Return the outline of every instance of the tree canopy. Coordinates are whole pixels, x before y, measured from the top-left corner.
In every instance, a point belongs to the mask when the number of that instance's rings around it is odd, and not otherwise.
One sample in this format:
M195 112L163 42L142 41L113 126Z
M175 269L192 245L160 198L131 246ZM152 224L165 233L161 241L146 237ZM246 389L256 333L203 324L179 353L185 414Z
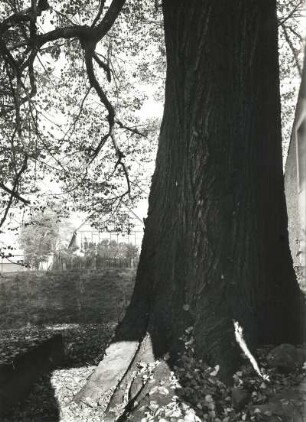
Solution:
M1 171L1 206L3 211L0 222L2 227L11 206L34 210L47 208L50 195L70 210L75 209L86 211L95 227L120 230L127 229L128 216L127 209L133 207L140 198L147 197L150 178L153 170L159 120L152 116L141 117L140 110L149 90L158 101L162 101L165 70L165 50L163 42L161 5L157 2L117 1L95 1L85 5L79 0L64 3L59 1L25 1L11 0L2 3L0 11L1 96L0 127L3 140L0 153ZM289 86L293 70L300 67L299 53L301 38L298 25L302 4L301 0L279 1L279 15L282 79L284 83L282 108L284 129L287 145L294 105L294 90Z
M53 196L65 206L88 212L92 222L101 228L123 230L128 222L127 208L132 208L139 199L147 196L150 173L144 164L149 165L153 171L153 155L156 148L156 132L160 122L153 116L142 117L139 111L147 96L146 92L149 87L157 100L161 101L165 55L161 42L162 36L162 22L159 8L148 4L140 6L136 1L124 5L125 1L99 2L81 8L81 2L75 1L65 4L59 2L24 2L12 1L1 6L1 77L2 82L1 129L4 141L1 150L3 223L11 205L30 206L33 210L46 207L49 193L48 188L52 183L57 187Z
M35 269L39 269L39 264L47 261L48 257L55 251L57 242L60 235L59 231L60 227L57 214L51 211L43 213L36 213L36 215L22 227L20 237L20 245L24 251L24 264Z

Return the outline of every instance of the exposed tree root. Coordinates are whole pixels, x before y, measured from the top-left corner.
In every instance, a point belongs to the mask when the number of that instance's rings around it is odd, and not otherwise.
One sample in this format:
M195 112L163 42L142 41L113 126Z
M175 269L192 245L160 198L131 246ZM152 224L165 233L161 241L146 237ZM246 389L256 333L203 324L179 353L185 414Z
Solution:
M134 398L129 402L121 416L116 422L123 422L127 420L134 422L139 422L143 417L146 411L150 410L156 412L154 416L158 416L158 411L161 410L169 404L174 399L175 393L175 389L171 389L171 372L168 365L165 361L155 362L154 368L151 373L151 377L143 382L143 386ZM137 383L141 382L141 375L139 375Z
M124 341L112 343L107 348L103 359L86 384L75 397L75 400L78 404L82 402L91 405L100 405L104 407L107 407L110 398L120 382L128 371L139 348L139 342L135 341Z
M118 342L113 343L107 348L105 356L95 371L81 391L75 397L75 402L82 403L92 406L98 405L105 408L104 422L122 422L128 419L132 421L139 421L144 413L144 409L150 407L150 402L153 407L158 403L158 407L164 406L172 400L174 393L174 389L170 395L170 387L171 371L166 361L155 361L151 339L148 332L140 342Z
M142 340L130 366L110 398L105 414L106 420L110 422L116 420L129 409L134 407L134 404L140 393L143 389L148 379L147 373L152 365L154 364L154 357L150 335L147 333L143 340Z

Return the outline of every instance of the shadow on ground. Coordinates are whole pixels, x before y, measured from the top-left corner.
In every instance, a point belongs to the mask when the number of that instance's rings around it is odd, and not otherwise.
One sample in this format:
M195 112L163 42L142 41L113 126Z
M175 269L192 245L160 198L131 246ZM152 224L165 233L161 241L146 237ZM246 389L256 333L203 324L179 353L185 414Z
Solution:
M19 330L21 336L38 336L43 333L62 334L65 346L65 357L62 363L56 366L52 372L43 376L36 381L26 398L8 409L4 415L0 417L1 422L58 422L61 420L60 415L60 409L70 406L72 397L76 394L93 370L102 358L105 349L115 328L116 323L110 323L106 324L59 324L51 326L29 327L29 326L13 330L16 337ZM78 416L78 410L74 407L74 415Z
M1 422L60 422L60 413L58 403L55 397L54 390L51 384L51 374L48 374L41 377L34 385L27 398L15 405L9 408L2 417Z

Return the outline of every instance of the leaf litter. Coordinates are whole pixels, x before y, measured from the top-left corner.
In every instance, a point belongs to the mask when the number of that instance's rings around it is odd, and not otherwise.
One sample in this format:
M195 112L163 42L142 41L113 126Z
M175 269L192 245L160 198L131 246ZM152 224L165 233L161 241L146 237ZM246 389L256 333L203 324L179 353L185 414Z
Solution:
M154 375L152 368L139 366L145 381L152 382L152 391L148 392L152 398L142 409L143 416L138 422L219 422L298 421L298 419L290 419L287 414L278 414L278 409L270 405L274 398L285 392L286 394L280 397L278 403L287 408L291 405L297 407L305 405L302 399L298 403L295 395L293 399L286 392L305 384L306 366L289 373L281 373L275 368L270 368L266 358L273 346L267 346L256 350L256 358L262 372L269 376L269 381L264 380L256 374L250 363L246 360L233 377L233 387L226 386L218 377L220 366L210 367L204 362L194 357L194 342L191 326L184 335L185 351L182 356L182 365L175 367L168 381L153 387ZM66 359L62 366L56 369L48 376L42 377L34 386L27 399L15 406L10 415L4 416L3 422L103 422L103 408L94 403L80 406L73 402L74 395L82 388L100 360L114 330L116 324L89 324L87 325L62 325L45 328L30 327L22 330L22 340L19 344L18 330L7 330L1 333L1 346L11 338L11 349L20 344L19 353L25 349L23 340L32 338L33 344L44 337L62 331L66 346ZM170 396L169 403L160 405L158 396ZM235 402L234 390L238 395L238 402ZM8 359L5 353L0 359ZM170 356L165 355L166 362Z

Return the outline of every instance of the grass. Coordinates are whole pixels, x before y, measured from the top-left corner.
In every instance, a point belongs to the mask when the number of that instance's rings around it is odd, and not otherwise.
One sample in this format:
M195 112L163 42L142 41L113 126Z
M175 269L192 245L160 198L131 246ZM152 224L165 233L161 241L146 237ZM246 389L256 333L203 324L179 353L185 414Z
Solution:
M171 375L170 389L159 386L161 393L172 395L169 403L163 406L152 399L143 409L143 418L138 422L251 422L284 420L299 421L296 410L299 412L306 408L305 401L299 392L301 386L305 388L306 367L284 375L270 366L266 358L271 346L257 350L255 356L260 368L269 376L269 381L262 380L256 373L247 359L233 378L235 388L248 394L246 404L240 407L235 405L232 389L221 382L218 378L218 368L211 368L194 357L192 330L187 330L185 338L185 352L182 357L182 363ZM52 317L43 314L39 325L31 323L21 326L26 320L17 317L17 327L6 327L0 331L0 359L9 359L4 355L10 347L13 354L30 343L57 333L62 333L65 342L66 358L62 365L40 379L34 386L27 399L12 408L0 422L103 422L103 413L100 406L78 406L73 401L73 397L83 386L101 359L114 331L118 319L117 314L111 307L116 306L122 295L120 288L109 291L104 289L104 295L111 294L111 299L106 307L104 299L100 302L104 317L97 313L97 321L92 321L93 315L89 318L77 312L71 315L69 309L63 322L61 313L52 312ZM96 295L101 294L100 286L96 278L94 291L87 294L86 298L92 298L95 308L99 302ZM104 283L104 287L115 285L113 281ZM90 300L84 302L90 308ZM154 382L154 373L149 382ZM43 291L49 292L45 285Z

